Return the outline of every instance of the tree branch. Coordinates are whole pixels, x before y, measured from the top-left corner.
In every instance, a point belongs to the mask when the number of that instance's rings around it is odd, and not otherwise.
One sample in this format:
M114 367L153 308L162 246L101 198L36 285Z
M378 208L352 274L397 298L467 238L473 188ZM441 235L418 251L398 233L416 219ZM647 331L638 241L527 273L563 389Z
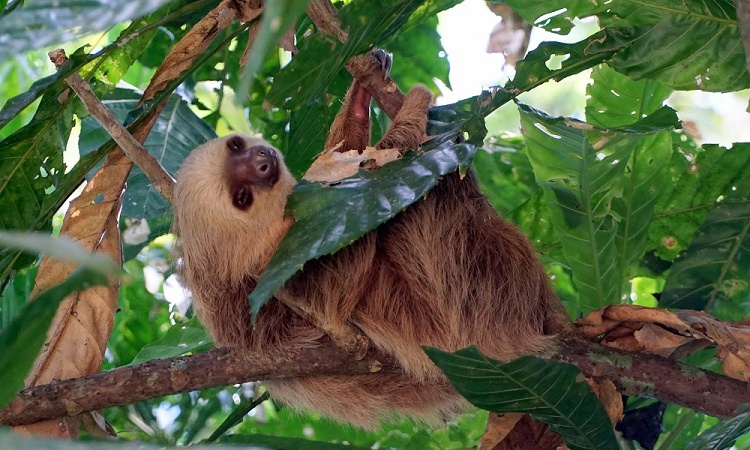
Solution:
M139 365L127 366L91 376L64 380L23 390L0 415L0 425L20 425L122 405L167 395L264 379L273 379L314 375L352 375L374 373L396 373L401 372L392 358L371 350L363 360L353 360L352 355L328 341L313 350L283 358L277 355L238 354L225 349L216 349L202 354L150 361Z
M154 187L162 196L172 203L175 180L163 167L117 119L111 111L103 105L91 89L89 84L75 71L65 81L79 97L86 109L101 125L123 151L128 158L146 174ZM58 49L50 52L49 57L58 69L67 59L64 50Z
M395 359L370 348L363 360L356 360L349 353L327 340L321 346L303 353L283 357L278 355L237 354L224 349L217 349L202 354L153 361L80 378L65 380L23 390L0 415L0 425L20 425L132 403L166 395L253 381L313 375L359 375L371 373L401 373ZM744 405L750 404L750 391L746 383L697 368L684 365L659 356L629 353L607 348L577 336L560 335L545 358L576 364L587 377L611 379L624 394L656 398L681 405L711 415L724 418L736 416Z
M575 335L559 336L556 341L561 348L546 358L575 364L588 377L610 379L622 394L654 398L673 403L715 416L723 418L733 417L742 412L742 408L750 403L750 388L744 382L695 367L682 364L666 358L646 353L630 353L606 347Z

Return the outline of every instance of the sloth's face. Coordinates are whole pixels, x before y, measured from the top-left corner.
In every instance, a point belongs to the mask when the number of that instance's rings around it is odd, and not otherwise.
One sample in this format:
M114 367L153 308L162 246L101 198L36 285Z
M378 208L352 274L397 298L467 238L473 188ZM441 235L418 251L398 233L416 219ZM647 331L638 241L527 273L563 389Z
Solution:
M225 142L226 152L225 170L227 186L230 194L233 206L241 210L246 210L252 205L254 197L253 193L262 190L271 188L278 182L282 163L279 153L273 148L260 141L247 139L239 135L234 135L227 138Z

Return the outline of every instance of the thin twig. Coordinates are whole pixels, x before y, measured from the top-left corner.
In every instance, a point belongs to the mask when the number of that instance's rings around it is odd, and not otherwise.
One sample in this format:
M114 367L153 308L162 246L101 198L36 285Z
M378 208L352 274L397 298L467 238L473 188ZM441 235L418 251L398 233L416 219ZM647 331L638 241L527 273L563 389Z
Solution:
M132 162L139 167L149 179L156 190L171 203L173 199L174 179L163 167L133 136L117 119L111 111L103 105L91 89L89 84L75 71L65 81L77 94L87 110L103 127ZM63 50L59 49L49 53L50 59L58 69L67 59Z

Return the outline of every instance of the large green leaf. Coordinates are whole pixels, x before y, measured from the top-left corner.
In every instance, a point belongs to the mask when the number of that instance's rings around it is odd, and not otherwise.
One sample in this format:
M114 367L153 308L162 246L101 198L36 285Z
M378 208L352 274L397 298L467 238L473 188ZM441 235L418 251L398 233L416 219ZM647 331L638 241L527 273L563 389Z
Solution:
M730 0L651 0L636 2L621 0L602 2L575 1L562 7L555 1L533 2L510 0L509 4L525 19L550 31L565 34L571 29L572 18L596 16L606 35L591 49L618 51L611 64L619 71L635 79L648 78L655 79L670 87L682 90L731 91L747 88L750 84L734 6Z
M246 446L265 448L277 450L364 450L370 447L352 446L348 444L341 444L315 441L303 438L284 437L256 434L248 435L233 434L221 438L218 442L222 443L239 444Z
M262 274L257 286L250 296L251 307L254 314L295 273L302 268L305 262L334 252L350 244L370 230L390 219L414 202L426 195L437 183L442 176L470 163L476 148L469 144L454 144L450 142L444 142L425 152L416 151L408 152L401 160L393 162L374 172L361 171L357 174L331 186L324 187L317 183L301 182L296 186L287 207L296 220Z
M523 104L519 104L522 129L528 148L528 154L538 182L544 189L555 231L560 238L565 256L579 290L581 308L586 312L620 300L622 281L622 264L616 243L621 218L612 207L613 201L622 197L626 168L634 150L644 137L672 128L677 124L676 116L671 109L663 109L627 127L614 129L601 129L571 119L550 117Z
M168 172L175 174L184 159L193 149L207 141L216 137L215 131L211 128L190 109L187 104L173 96L164 108L143 146L155 157ZM123 202L122 214L128 217L154 219L166 215L171 209L171 205L153 187L148 179L138 167L134 167L128 179L128 183ZM129 114L134 111L141 96L137 91L119 88L103 100L104 105L108 107L121 122L125 122ZM94 118L88 117L82 121L79 148L82 155L89 154L112 139Z
M5 58L16 53L63 43L79 37L84 34L104 30L113 25L140 17L167 3L167 0L134 0L127 3L127 7L123 7L123 3L117 0L90 0L84 3L68 0L28 0L9 14L0 17L0 58Z
M737 439L750 432L750 413L744 413L715 425L702 433L685 447L684 450L728 450L733 448Z
M289 142L287 150L284 154L285 163L295 178L300 178L316 157L321 153L324 148L327 135L336 113L335 109L318 99L292 112L289 127Z
M424 85L438 95L440 91L434 80L441 80L446 86L450 87L449 72L449 63L442 44L440 35L437 31L438 18L433 16L400 33L396 37L385 44L387 50L397 55L390 73L391 76L402 89L419 83Z
M699 226L703 223L709 212L721 195L732 191L732 187L750 175L750 156L747 145L737 144L729 150L716 145L704 145L702 152L695 154L690 151L690 147L683 147L681 141L676 142L679 151L674 153L670 165L670 179L666 184L655 208L656 216L649 230L649 248L653 248L661 258L672 261L679 252L687 248Z
M90 269L78 269L63 282L38 295L32 302L28 303L19 315L0 335L0 365L3 369L0 373L0 410L4 409L7 404L20 390L24 385L24 380L46 339L46 333L61 301L73 292L80 291L95 285L103 285L107 284L107 277L100 272Z
M300 44L298 53L288 66L279 73L266 99L273 104L291 109L297 108L322 95L333 78L350 57L370 49L395 33L421 4L422 0L393 0L384 4L367 0L354 0L341 8L338 15L341 20L342 29L347 30L349 34L348 40L342 44L330 36L315 33Z
M33 230L50 231L52 217L80 184L84 177L106 153L108 149L102 149L83 157L67 174L62 159L73 123L73 114L82 119L89 114L81 107L77 97L59 95L67 89L62 79L58 79L48 87L43 89L32 88L27 96L12 105L8 111L21 108L23 104L33 101L32 97L44 92L41 102L31 122L0 142L0 209L4 212L0 218L0 229ZM109 92L134 61L149 41L152 32L144 32L138 37L129 40L126 45L111 48L106 59L98 61L95 72L97 81L90 84L97 95ZM30 261L15 251L0 250L0 286L4 283L11 270L27 265ZM79 67L86 59L80 50L74 53L60 72L65 73L72 67ZM147 26L145 21L136 21L124 33L135 33Z
M594 393L582 377L577 367L565 363L546 361L530 356L523 357L509 363L504 363L486 357L474 346L450 353L433 348L425 348L426 353L443 371L460 394L476 406L497 413L517 412L530 414L537 421L549 424L551 430L561 435L570 449L618 449L619 445L606 412Z
M747 298L750 273L750 194L750 178L746 178L743 182L737 184L734 191L712 209L687 249L679 254L668 275L660 301L661 306L688 309L712 309L720 300L733 300L739 303ZM750 151L750 145L743 145L745 155ZM741 317L727 317L727 319L738 319Z
M667 170L672 154L672 142L670 133L665 131L642 139L633 151L624 175L622 196L613 200L612 207L613 211L620 219L616 240L617 247L621 262L621 281L625 282L630 268L641 255L644 250L655 204L666 182ZM602 127L617 127L631 124L660 109L671 91L656 81L648 80L634 81L607 66L600 66L593 71L592 77L593 83L588 86L587 91L589 95L586 108L587 119L590 123Z

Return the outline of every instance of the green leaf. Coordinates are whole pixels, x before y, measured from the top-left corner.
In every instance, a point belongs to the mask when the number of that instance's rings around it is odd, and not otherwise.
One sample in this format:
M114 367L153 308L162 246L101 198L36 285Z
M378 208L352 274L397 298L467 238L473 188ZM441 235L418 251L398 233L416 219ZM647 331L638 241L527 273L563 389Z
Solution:
M238 93L244 93L250 90L253 76L261 70L264 60L271 49L276 46L281 38L292 26L308 5L309 0L278 0L264 3L262 15L260 21L258 33L255 37L250 52L250 57L244 70L243 77L238 88Z
M721 300L729 300L740 303L747 298L750 267L750 198L747 194L750 184L738 185L735 194L717 204L700 227L689 247L678 256L667 277L664 289L660 298L660 306L672 308L710 310Z
M29 300L34 287L34 282L36 277L38 266L33 266L29 268L21 270L5 287L0 298L0 332L8 328L12 322L20 313L23 307Z
M553 118L519 103L522 129L528 148L528 154L538 182L543 187L550 210L550 215L580 294L580 305L584 313L608 304L620 302L622 264L616 243L620 218L612 206L613 200L623 197L624 172L635 148L645 136L674 127L677 121L673 110L663 109L628 127L616 129L600 129L571 119Z
M486 357L474 346L453 353L449 353L433 348L425 348L426 353L442 370L460 394L476 406L497 413L517 412L530 414L536 421L549 424L551 430L561 435L570 449L616 449L620 448L605 410L576 367L565 363L546 361L527 355L507 364Z
M288 148L284 155L284 161L290 171L295 178L300 178L318 155L323 151L327 135L336 113L330 106L326 105L320 100L315 100L297 110L292 112L291 116Z
M296 220L262 274L256 287L248 298L254 315L277 290L309 260L332 253L350 244L370 230L385 222L428 193L437 183L440 177L469 164L475 151L473 145L444 142L425 152L416 151L408 152L401 160L393 162L374 172L360 171L357 175L344 179L332 186L324 187L317 183L299 182L288 202L287 207Z
M656 111L661 107L672 91L657 81L649 80L634 81L606 65L600 65L593 70L591 77L592 83L587 86L586 118L587 122L600 127L618 127L631 124Z
M667 181L667 170L672 154L672 142L670 133L662 132L644 138L636 145L628 162L623 180L623 192L621 197L613 199L612 206L613 212L621 218L616 238L617 249L621 260L621 271L620 280L626 282L629 269L643 253L648 235L648 228L651 222L655 204ZM656 81L648 80L634 81L607 66L599 66L593 72L592 77L593 83L587 87L588 97L586 111L588 122L601 127L617 127L629 125L655 112L661 107L671 91Z
M728 450L734 447L736 440L742 436L750 432L750 413L743 413L731 419L719 423L705 431L687 445L683 450Z
M184 159L193 149L207 141L216 137L215 131L192 111L188 105L175 97L171 97L144 143L144 147L155 157L168 172L175 174ZM133 168L128 178L127 189L124 196L122 214L128 217L153 219L161 217L171 212L171 205L153 187L150 181L137 166ZM87 155L110 141L111 137L94 118L88 117L82 121L79 147L81 155ZM119 88L103 100L103 104L109 108L123 124L130 114L134 111L141 96L137 91Z
M591 51L618 51L611 64L619 71L635 79L648 78L655 79L674 89L722 92L739 90L750 86L744 53L736 18L736 10L732 2L725 0L651 0L636 2L618 0L610 2L593 2L578 0L566 4L564 9L556 1L532 2L511 0L507 3L525 19L552 32L567 34L574 18L596 16L604 31L604 37L592 46Z
M0 231L0 247L18 249L28 253L45 255L56 259L73 262L80 266L104 275L119 275L120 267L110 257L103 254L93 253L89 250L84 248L72 239L64 236L55 237L42 233Z
M433 16L400 33L392 40L385 44L386 49L396 55L390 74L391 78L403 89L419 84L424 85L438 95L440 91L434 80L438 79L450 88L449 73L449 63L441 42L441 37L437 30L438 21L437 17Z
M670 165L670 179L666 184L655 208L656 216L649 230L649 248L654 248L660 257L670 261L675 259L676 255L687 247L719 197L723 194L729 192L744 179L750 176L749 149L748 144L737 144L729 150L716 145L703 145L703 151L695 155L685 143L678 140L675 145L681 150L674 153Z
M385 38L394 35L423 1L417 0L393 0L384 4L367 0L354 0L340 9L338 16L341 20L341 27L349 33L348 41L342 44L330 36L315 33L299 45L299 52L288 65L277 76L266 100L275 105L289 109L295 109L317 98L321 97L337 73L352 56L366 51L381 43Z
M32 302L28 303L15 320L0 335L0 367L4 367L0 374L0 410L4 409L11 400L24 386L24 379L33 365L34 361L46 339L46 333L61 301L73 292L81 291L95 285L107 285L107 278L99 271L95 271L88 268L79 268L63 282L38 295Z
M0 59L6 58L20 52L64 43L85 34L104 30L113 25L140 17L166 4L167 0L136 0L129 2L125 8L120 2L112 0L90 0L84 3L67 0L28 0L23 2L23 6L0 18Z
M190 352L195 352L202 351L212 346L212 339L210 335L200 323L197 318L193 318L187 321L173 325L166 333L163 337L143 347L129 365L139 364L154 359L164 359L183 355Z

